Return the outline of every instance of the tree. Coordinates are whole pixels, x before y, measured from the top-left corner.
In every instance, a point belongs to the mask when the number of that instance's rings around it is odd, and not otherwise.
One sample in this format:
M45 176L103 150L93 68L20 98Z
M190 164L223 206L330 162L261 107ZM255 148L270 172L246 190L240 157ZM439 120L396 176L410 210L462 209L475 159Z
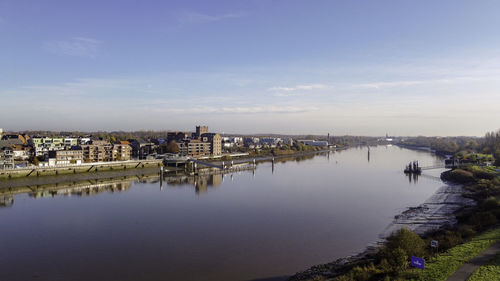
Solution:
M179 153L179 148L178 144L174 141L172 141L168 143L165 148L165 152L168 153Z
M500 166L500 149L497 149L494 154L495 162L494 166L495 165L496 166Z
M404 251L406 256L421 256L425 255L425 243L423 239L418 235L412 231L405 228L401 228L394 234L387 238L386 249L390 251L398 248Z

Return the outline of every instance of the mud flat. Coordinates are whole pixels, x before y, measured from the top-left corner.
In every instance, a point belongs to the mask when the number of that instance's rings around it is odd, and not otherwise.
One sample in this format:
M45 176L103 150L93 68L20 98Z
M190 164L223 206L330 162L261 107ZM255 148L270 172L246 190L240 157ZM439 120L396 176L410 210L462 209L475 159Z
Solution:
M461 208L474 206L476 204L474 200L463 196L466 192L462 185L453 185L449 184L441 187L428 199L423 203L415 207L410 207L395 217L394 221L386 229L381 235L381 239L388 236L393 232L403 227L407 228L421 235L429 231L438 229L445 225L453 225L457 223L454 213Z

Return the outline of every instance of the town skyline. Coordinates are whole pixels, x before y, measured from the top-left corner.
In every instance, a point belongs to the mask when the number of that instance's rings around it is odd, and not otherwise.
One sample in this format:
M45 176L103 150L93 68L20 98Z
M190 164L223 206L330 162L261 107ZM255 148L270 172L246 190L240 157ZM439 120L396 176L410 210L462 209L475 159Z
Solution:
M1 46L0 95L4 100L0 112L1 127L7 130L78 130L82 131L185 130L198 123L204 123L218 131L236 134L323 134L379 136L388 134L403 136L478 136L498 128L500 96L500 58L498 28L500 21L495 12L500 9L500 3L489 1L474 3L467 1L436 1L367 3L363 1L316 1L312 3L301 1L218 1L211 3L192 1L178 3L149 1L141 4L119 1L87 1L78 3L1 0L0 6L0 40Z

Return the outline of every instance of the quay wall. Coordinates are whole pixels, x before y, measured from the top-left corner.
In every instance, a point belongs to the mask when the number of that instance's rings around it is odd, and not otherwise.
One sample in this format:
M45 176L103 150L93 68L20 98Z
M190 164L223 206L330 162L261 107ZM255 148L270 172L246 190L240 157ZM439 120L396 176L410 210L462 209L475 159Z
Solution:
M163 164L161 160L131 160L129 161L103 162L95 163L87 163L79 165L54 166L50 167L33 167L9 169L0 169L0 180L5 180L19 178L34 178L46 176L50 176L67 175L85 173L92 173L112 171L121 171L133 169L139 169L159 167Z

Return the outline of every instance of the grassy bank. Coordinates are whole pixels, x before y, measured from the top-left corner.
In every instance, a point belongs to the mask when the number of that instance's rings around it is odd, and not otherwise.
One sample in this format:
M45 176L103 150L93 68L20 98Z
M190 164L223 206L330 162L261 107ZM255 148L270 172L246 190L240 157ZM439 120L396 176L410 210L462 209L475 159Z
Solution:
M467 242L454 247L438 255L428 259L425 270L416 269L412 269L401 275L404 279L428 281L426 280L445 280L452 274L462 265L481 253L482 251L496 242L500 241L500 227L486 232L473 238ZM494 279L486 279L489 280L496 280Z

